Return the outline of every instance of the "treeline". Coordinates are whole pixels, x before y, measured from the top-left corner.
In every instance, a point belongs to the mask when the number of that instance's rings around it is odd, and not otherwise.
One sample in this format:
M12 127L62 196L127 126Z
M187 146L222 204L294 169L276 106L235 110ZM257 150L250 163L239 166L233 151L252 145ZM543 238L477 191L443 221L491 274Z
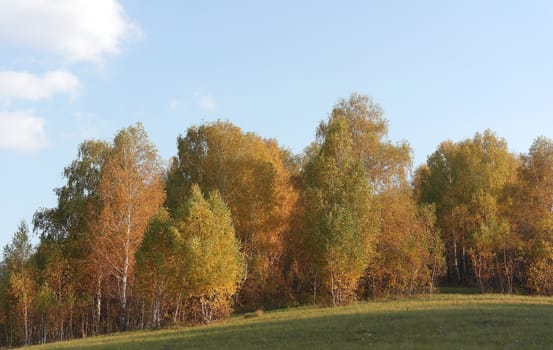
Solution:
M57 207L38 209L31 224L40 241L35 248L29 242L29 227L23 222L5 249L0 270L0 346L12 346L60 340L132 329L155 328L175 323L205 323L228 316L233 309L248 310L312 303L336 306L373 297L433 292L440 281L480 287L482 292L489 291L553 294L553 176L553 141L539 137L526 156L509 153L506 142L488 131L461 142L444 142L412 176L411 149L407 143L391 143L387 138L387 122L380 107L365 96L353 94L349 99L339 101L317 130L315 141L300 155L293 155L273 141L245 132L230 123L221 121L194 126L177 138L177 155L165 166L140 123L122 130L109 142L88 139L80 145L76 159L64 169L65 186L55 189L58 200Z
M449 141L443 142L433 154L428 157L427 164L417 169L414 179L415 195L419 203L431 203L435 205L437 226L442 232L441 236L446 248L447 272L448 280L467 285L478 286L481 292L494 291L505 293L519 292L549 295L553 295L553 141L543 137L536 138L528 153L518 156L510 152L505 140L497 137L488 130L482 134L478 133L471 139L456 143Z

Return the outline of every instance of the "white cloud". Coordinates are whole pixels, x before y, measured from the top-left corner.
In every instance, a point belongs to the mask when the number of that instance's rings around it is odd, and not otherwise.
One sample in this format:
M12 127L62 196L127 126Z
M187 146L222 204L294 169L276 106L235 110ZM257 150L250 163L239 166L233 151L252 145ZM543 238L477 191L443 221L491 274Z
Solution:
M0 38L15 45L20 45L47 52L60 56L67 62L89 61L96 62L102 62L105 56L120 54L122 42L129 38L140 36L140 28L127 18L122 7L117 0L0 0Z
M46 121L42 118L34 115L34 111L30 110L19 110L21 111L5 112L0 111L0 149L14 150L24 152L31 152L39 150L47 146L48 144L44 127Z
M214 100L212 96L207 95L203 95L205 96L199 96L198 99L198 103L199 105L204 111L209 112L214 112L216 108L216 105Z
M79 86L79 79L75 76L67 71L57 70L45 74L41 76L34 75L27 72L5 71L0 71L0 100L6 101L17 98L22 99L36 100L48 98L55 94L66 94L75 95Z

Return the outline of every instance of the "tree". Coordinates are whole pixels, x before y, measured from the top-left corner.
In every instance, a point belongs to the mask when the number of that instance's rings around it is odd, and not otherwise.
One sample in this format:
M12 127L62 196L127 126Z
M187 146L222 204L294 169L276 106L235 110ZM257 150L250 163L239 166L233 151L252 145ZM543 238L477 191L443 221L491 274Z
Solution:
M194 185L191 190L191 195L186 203L176 215L175 223L180 234L182 261L182 268L184 280L184 289L189 297L199 302L203 321L208 322L215 318L226 317L230 311L231 298L237 291L244 274L244 258L240 248L240 244L235 235L229 210L216 190L211 193L206 201L203 196L199 187Z
M352 300L358 281L368 264L373 253L376 221L374 214L371 190L363 164L354 154L353 139L348 124L348 120L343 115L333 115L329 121L321 130L319 151L307 164L304 172L305 190L304 199L305 209L305 248L309 258L315 287L319 279L324 292L330 297L333 306L344 304Z
M429 292L432 294L440 278L446 273L445 246L441 238L440 231L436 224L436 209L434 205L418 205L417 216L418 221L422 228L423 233L425 248L428 252L429 258L426 262L430 275L430 279Z
M474 280L482 291L493 286L503 291L513 287L504 285L505 280L512 280L510 272L513 268L506 261L514 262L517 256L506 256L518 253L515 244L517 240L513 237L509 222L506 219L506 207L503 203L505 192L515 181L517 161L513 154L509 152L505 139L497 138L492 132L487 130L482 134L477 133L473 138L457 143L445 142L428 158L427 165L418 171L415 180L418 198L421 203L434 203L437 209L437 222L441 229L447 252L449 277L460 282L469 283Z
M186 136L178 136L178 155L173 161L167 178L167 205L171 212L175 212L186 200L194 184L198 184L205 195L216 189L231 211L235 232L246 258L246 276L240 292L240 301L251 308L274 305L280 303L286 294L282 268L282 259L284 248L284 235L289 228L291 213L297 199L297 195L292 185L290 173L285 163L287 156L274 140L265 140L252 133L245 133L237 127L227 122L218 121L188 129Z
M26 223L22 221L14 235L11 243L4 247L4 259L6 278L8 282L7 296L13 301L14 310L9 310L9 317L12 322L20 320L21 324L19 329L23 330L23 337L20 342L26 345L32 344L31 331L31 321L32 307L31 303L34 295L34 282L29 264L33 251L32 246L29 240L29 231Z
M38 210L33 217L34 230L39 232L42 240L48 239L60 243L71 243L65 250L76 255L82 253L80 247L88 237L91 219L95 219L99 208L99 200L98 188L104 163L111 147L107 142L95 140L86 140L79 145L77 157L70 165L64 168L63 174L67 182L64 186L54 189L58 199L58 204L56 208Z
M2 335L0 338L0 343L2 346L11 347L12 343L12 325L9 319L10 310L9 289L9 284L8 273L6 265L3 259L0 263L0 331Z
M180 298L174 296L182 294L184 288L182 275L178 263L183 261L177 255L180 235L174 226L170 217L165 211L161 211L150 222L140 246L136 253L136 271L137 287L140 294L149 303L150 326L156 328L160 327L164 321L163 316L167 314L164 304L173 304L174 310L174 320L178 317Z
M29 230L25 221L21 221L16 232L14 234L11 244L6 245L4 248L4 263L6 264L8 271L12 272L23 273L25 270L33 252L32 246L29 240Z
M29 274L16 272L11 275L9 282L10 297L15 301L17 310L22 318L24 335L24 344L28 345L32 344L31 329L30 325L31 323L32 305L31 305L34 295L35 285Z
M337 118L345 118L351 139L351 149L353 157L362 163L373 192L378 193L390 188L400 186L406 183L411 163L411 149L408 143L404 141L395 144L387 140L388 123L380 106L367 96L354 93L347 99L340 99L333 109L328 123L321 122L318 129L317 134L319 144L331 125L330 120Z
M237 292L244 275L244 257L233 228L230 212L217 191L212 191L206 201L198 185L192 185L190 197L174 212L172 217L162 213L152 221L136 254L137 264L137 275L141 292L147 299L151 306L152 326L157 328L163 321L161 315L172 316L173 320L184 319L179 314L182 302L190 314L185 316L187 321L209 322L215 319L226 317L230 312L232 298Z
M317 139L308 151L307 160L302 173L304 184L303 208L306 218L304 226L309 254L313 257L321 254L332 241L346 243L347 239L336 237L317 238L316 232L336 232L341 235L349 231L354 233L349 245L358 239L365 252L348 257L358 260L354 263L349 260L349 266L356 267L355 274L350 274L347 290L349 295L345 300L352 300L359 269L369 274L375 271L368 271L368 262L377 255L376 234L381 231L382 215L385 209L381 200L383 194L400 190L406 193L410 192L407 180L411 162L411 149L405 141L395 144L387 140L387 121L384 117L382 108L367 96L352 94L349 98L340 100L334 107L327 121L321 122L317 131ZM312 269L313 291L317 286L317 278L323 277L317 269ZM344 254L349 248L344 248Z
M443 247L439 232L435 226L435 215L433 206L418 206L412 196L410 187L404 187L393 190L389 190L379 195L379 200L381 207L381 229L376 240L376 252L375 257L368 266L363 285L365 296L400 295L412 295L417 293L428 292L432 293L438 278L443 274L445 266Z
M45 280L55 289L59 307L59 317L56 322L60 325L58 339L63 339L67 336L72 337L74 328L80 332L81 336L86 336L90 309L97 311L91 317L94 330L98 332L101 312L101 285L102 275L101 266L92 254L91 234L94 224L100 213L101 205L98 190L102 169L110 148L107 142L95 140L86 140L79 145L77 156L63 171L66 182L63 186L54 190L57 196L57 207L39 209L33 216L34 231L39 233L40 241L37 250L38 269ZM78 311L81 327L76 328L77 317L73 317L73 311ZM64 320L67 324L68 333L64 335ZM89 302L93 303L93 308L89 307Z
M39 286L34 296L33 303L33 307L40 316L39 337L39 343L46 343L49 339L49 327L54 309L58 306L58 298L55 294L54 290L51 289L47 283L46 283ZM63 325L61 327L63 330Z
M135 253L142 239L147 226L150 220L159 210L165 200L162 165L155 147L148 139L142 125L138 124L119 131L114 140L113 145L102 167L101 176L98 186L98 194L102 204L102 208L96 222L96 230L93 240L93 247L97 262L102 263L103 267L110 277L115 278L120 305L119 320L119 329L124 330L128 327L128 304L129 286L132 282L134 271Z
M512 199L512 207L511 216L517 231L523 240L527 242L526 251L527 275L526 286L532 291L539 294L553 295L553 280L551 276L553 269L553 141L544 137L538 137L532 145L528 153L522 156L522 162L518 171L520 180Z

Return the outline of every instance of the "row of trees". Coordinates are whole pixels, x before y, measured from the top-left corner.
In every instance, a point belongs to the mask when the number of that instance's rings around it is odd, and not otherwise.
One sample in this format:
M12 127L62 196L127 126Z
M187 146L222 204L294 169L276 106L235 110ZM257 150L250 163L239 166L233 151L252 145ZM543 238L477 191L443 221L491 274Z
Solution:
M111 142L88 140L80 145L77 157L63 172L67 183L57 190L58 206L36 211L32 226L40 240L37 247L31 247L27 225L23 222L5 250L0 270L0 345L30 344L175 323L203 323L228 316L232 309L251 310L301 303L319 303L334 306L372 297L432 292L440 280L479 286L483 290L553 292L548 280L553 270L553 241L549 239L553 198L553 145L548 139L538 139L528 155L518 157L508 152L505 141L488 132L460 143L444 142L408 182L412 166L411 151L406 142L395 144L387 140L387 122L380 107L365 96L353 95L348 99L339 101L317 130L316 139L301 155L293 155L273 140L267 140L222 121L192 127L177 139L178 153L165 168L141 124L121 130Z
M478 286L482 292L491 290L511 293L515 291L551 295L553 290L553 141L542 137L536 139L527 154L519 156L509 152L506 141L497 137L489 130L482 134L478 133L471 139L456 143L448 141L441 144L424 165L417 170L414 180L414 186L419 203L433 203L437 209L437 225L441 230L446 249L448 279L460 283Z

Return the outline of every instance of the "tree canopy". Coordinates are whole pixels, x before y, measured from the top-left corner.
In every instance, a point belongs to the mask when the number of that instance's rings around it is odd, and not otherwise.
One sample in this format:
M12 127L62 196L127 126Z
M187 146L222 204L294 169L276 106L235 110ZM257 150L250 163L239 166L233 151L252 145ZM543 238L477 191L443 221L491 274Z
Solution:
M381 107L367 96L356 94L338 101L316 130L316 137L302 154L293 154L275 141L243 130L229 122L217 121L188 127L177 139L176 155L165 164L140 122L119 131L111 140L83 140L74 159L63 171L64 185L54 190L58 203L52 208L38 208L31 222L39 244L32 246L28 225L23 222L14 233L13 240L4 249L0 269L0 347L34 344L133 329L154 328L180 323L197 324L228 317L233 310L244 311L311 303L336 306L374 297L434 293L442 282L480 288L481 292L553 294L553 140L539 136L526 154L512 154L505 140L488 130L461 141L445 141L412 173L412 151L407 141L393 142L388 139L388 122Z

